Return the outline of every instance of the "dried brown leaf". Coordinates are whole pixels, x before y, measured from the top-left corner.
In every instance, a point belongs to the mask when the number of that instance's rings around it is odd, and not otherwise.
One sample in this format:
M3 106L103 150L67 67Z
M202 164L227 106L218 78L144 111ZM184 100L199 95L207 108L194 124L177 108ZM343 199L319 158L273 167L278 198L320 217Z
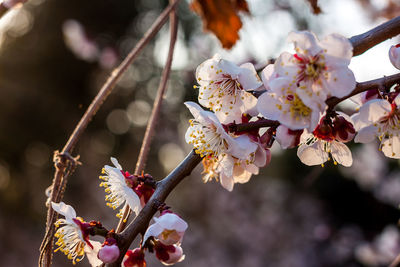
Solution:
M306 0L310 3L312 10L312 12L317 15L321 13L323 11L320 8L318 4L318 0Z
M191 4L192 10L198 14L202 18L204 30L210 31L216 35L224 48L229 49L234 45L239 38L238 32L242 26L242 23L238 14L239 11L249 13L249 9L246 0L194 0Z

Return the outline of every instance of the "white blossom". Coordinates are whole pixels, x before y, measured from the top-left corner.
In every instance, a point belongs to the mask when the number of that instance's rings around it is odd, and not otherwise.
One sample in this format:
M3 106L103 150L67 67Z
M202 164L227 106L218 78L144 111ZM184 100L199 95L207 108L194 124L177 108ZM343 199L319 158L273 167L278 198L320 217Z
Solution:
M400 111L399 107L400 103L400 95L398 95L391 101L384 99L374 99L361 106L360 111L351 117L355 123L355 127L358 132L355 138L355 142L366 143L373 141L377 136L380 141L380 148L386 157L400 159Z
M122 167L115 158L110 158L115 167L112 167L107 165L102 169L102 173L106 175L98 177L103 181L100 185L101 187L105 187L105 192L109 195L106 195L105 199L108 203L106 205L114 209L115 209L126 203L128 204L130 208L136 215L140 212L141 208L140 198L134 191L131 187L128 186L126 179L122 171ZM117 217L122 217L122 208L117 215Z
M243 112L253 110L258 100L247 90L255 90L260 87L262 83L255 70L254 66L250 63L246 63L240 66L238 66L231 62L223 59L217 54L212 58L207 60L198 66L196 73L196 79L199 85L199 94L198 99L200 104L214 111L219 119L223 122L236 120L240 119Z
M309 106L311 102L317 101L321 105L320 109L322 109L326 99L331 96L339 97L340 98L349 94L355 87L355 78L353 72L348 68L352 55L352 45L346 38L337 34L332 34L327 36L320 42L313 33L305 31L300 32L291 32L288 37L288 40L294 43L296 53L292 54L285 52L281 54L275 63L276 76L280 77L285 76L290 78L292 83L297 85L301 89L296 92L305 104Z
M171 212L167 212L158 217L154 218L155 223L149 226L143 238L144 244L148 238L152 236L157 239L165 245L172 245L177 244L178 246L181 242L188 225L186 222L177 215Z
M84 222L82 218L76 216L76 213L73 207L62 202L58 203L51 202L52 207L56 212L65 217L64 219L58 219L55 224L58 229L54 235L58 239L55 244L59 246L55 251L59 250L69 257L68 259L72 260L73 264L82 260L86 253L92 266L99 266L102 262L97 259L97 253L101 246L99 242L89 240L88 235L84 230L83 226Z

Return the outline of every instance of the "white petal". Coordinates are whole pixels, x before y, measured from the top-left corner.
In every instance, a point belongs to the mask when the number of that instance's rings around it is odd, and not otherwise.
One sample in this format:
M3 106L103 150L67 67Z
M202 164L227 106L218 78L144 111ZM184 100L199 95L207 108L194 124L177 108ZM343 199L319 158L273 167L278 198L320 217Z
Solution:
M389 138L383 141L382 144L382 150L385 156L390 158L399 159L400 159L400 137L398 136L394 136L391 138Z
M338 34L331 34L327 36L319 43L321 47L327 50L326 53L329 58L333 58L337 60L340 60L342 64L348 65L349 64L353 54L353 48L351 44L348 39ZM329 60L328 58L327 61Z
M322 49L318 44L318 40L312 32L304 31L294 31L289 33L288 38L287 38L289 42L293 42L296 48L300 48L302 50L308 51L311 55L315 55L321 51Z
M157 223L153 223L155 224L150 225L146 231L143 237L143 245L147 240L148 238L152 236L155 237L159 236L164 230L164 228Z
M101 248L102 244L100 242L96 241L91 241L90 239L90 242L93 246L93 250L90 246L86 245L85 244L84 251L85 252L89 262L92 267L97 267L103 264L103 262L97 257L98 253L98 252Z
M136 215L137 216L142 208L141 205L139 196L130 188L127 185L126 187L125 185L124 190L126 196L126 200L130 208Z
M265 92L258 98L257 107L258 112L262 114L265 117L272 120L278 120L280 116L281 112L278 108L279 107L276 106L281 105L279 100L274 97L275 95L274 93L266 92Z
M252 173L245 168L244 164L242 164L238 166L235 166L234 170L234 174L233 179L234 183L242 183L240 184L246 183L248 182L252 175ZM250 164L245 167L250 166L250 165L255 167L253 164ZM258 169L256 166L256 171L258 171ZM251 166L250 169L252 169Z
M117 169L122 170L122 166L121 166L116 158L112 157L111 156L111 161Z
M189 110L193 116L194 118L198 118L200 115L200 114L203 110L197 103L190 101L186 101L188 102L184 102L184 103Z
M258 76L253 64L249 63L245 63L240 66L241 71L239 74L239 82L243 87L246 90L254 90L261 86L263 84Z
M363 121L369 121L373 123L378 121L383 117L387 115L391 112L392 108L390 103L386 100L380 99L375 99L370 101L369 101L361 107L359 112L360 116L359 119Z
M178 232L184 232L188 228L188 224L185 221L175 214L171 213L167 213L153 220L157 221L155 222L165 229L174 230L176 230Z
M269 86L269 82L272 78L276 78L277 74L274 71L274 64L270 64L266 66L261 73L261 78L266 89L269 90L270 90Z
M340 68L328 71L328 75L325 83L329 90L331 95L336 97L341 98L348 95L352 92L355 87L356 83L354 75L352 71L345 66Z
M304 144L301 145L298 149L297 154L303 164L310 166L322 164L327 161L329 157L328 153L323 150L323 143L320 141L316 141L315 143L309 146Z
M107 165L103 167L104 168L110 179L116 180L123 184L125 183L125 179L124 175L121 172L121 170Z
M354 140L354 142L359 143L367 143L371 142L376 138L377 134L377 127L376 127L372 125L371 126L365 127L359 130Z
M293 55L287 52L282 52L274 64L274 68L277 76L289 78L293 82L296 78L299 70L300 70L299 66L294 62L298 61L293 57ZM274 80L276 79L271 79Z
M58 213L62 215L66 218L67 221L72 221L73 218L76 218L76 213L73 207L64 203L64 202L57 203L51 202L52 208Z
M220 176L220 182L221 184L226 190L231 191L233 190L234 183L233 178L232 176L227 176L223 173L221 173Z
M227 60L221 59L219 65L219 66L222 71L222 73L226 73L232 77L232 79L237 79L239 78L239 74L241 71L240 67L233 63Z
M266 165L267 161L267 153L265 149L260 145L258 143L257 151L256 149L255 156L253 164L258 167L264 167Z
M249 155L250 154L256 151L256 150L258 146L253 142L250 139L247 135L241 135L233 139L235 140L236 145L228 150L229 153L234 156L241 159L247 159Z
M296 136L294 135L289 134L288 130L289 130L286 126L282 125L281 125L277 127L276 134L276 141L281 145L282 149L285 149L294 147L294 144Z
M352 159L352 155L350 149L344 144L340 142L334 141L332 141L331 144L331 153L334 160L338 163L346 167L350 167L351 166L353 161Z

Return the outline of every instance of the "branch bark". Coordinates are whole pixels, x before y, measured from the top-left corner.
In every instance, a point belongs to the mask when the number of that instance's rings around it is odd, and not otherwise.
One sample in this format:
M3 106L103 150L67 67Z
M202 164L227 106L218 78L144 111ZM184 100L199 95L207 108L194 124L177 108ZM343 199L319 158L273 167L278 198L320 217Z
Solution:
M157 183L157 188L148 202L138 215L119 236L121 241L120 245L121 255L119 259L115 262L110 264L106 264L107 267L119 267L122 260L131 243L132 243L138 234L145 231L151 219L156 212L160 204L162 204L170 193L183 179L189 175L195 167L199 164L202 159L200 156L193 151L191 151L181 163L165 178Z
M354 36L349 39L353 46L353 56L357 56L360 55L369 49L382 42L395 36L400 34L400 15L399 17L394 18L374 28L369 31L359 35Z
M143 37L131 51L124 60L111 74L80 120L60 154L63 155L69 155L82 135L88 124L111 92L122 75L128 68L141 51L167 21L170 12L174 9L178 2L178 0L171 3L160 15ZM40 248L39 266L50 266L52 258L52 250L54 234L55 230L54 223L57 218L57 214L52 209L49 204L46 223L46 232ZM50 201L56 202L60 202L62 198L68 175L65 175L65 171L70 167L70 160L63 158L56 163L56 169L52 185L52 191L50 197Z

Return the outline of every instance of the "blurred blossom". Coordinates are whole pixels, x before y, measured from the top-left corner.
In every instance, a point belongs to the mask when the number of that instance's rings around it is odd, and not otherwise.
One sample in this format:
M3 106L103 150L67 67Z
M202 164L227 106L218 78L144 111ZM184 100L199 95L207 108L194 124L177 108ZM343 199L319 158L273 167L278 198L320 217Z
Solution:
M66 45L74 54L78 58L90 62L94 62L98 61L99 64L102 68L109 69L115 66L117 62L118 58L117 53L114 48L108 47L101 49L96 42L88 37L82 24L75 20L71 19L67 20L63 23L62 29L64 36L64 40Z
M115 109L107 116L106 123L108 128L112 133L117 134L124 134L128 131L130 126L129 121L127 114L125 110L119 109Z
M78 21L74 20L68 20L63 23L62 28L65 42L68 47L78 58L91 62L95 61L98 58L99 50L96 45L92 40L89 40L85 33L85 31L83 27Z
M141 100L137 100L130 103L127 109L127 115L131 123L138 127L146 125L150 116L151 112L151 106L145 101Z
M24 9L12 9L4 15L0 21L0 44L1 46L6 39L6 37L19 37L27 33L32 28L33 22L33 16L28 10Z
M101 52L99 58L99 62L100 66L106 69L110 69L114 67L116 65L118 58L118 56L115 50L116 49L114 49L110 47L105 47Z
M350 168L346 169L342 168L340 170L349 177L353 178L357 182L361 188L366 189L371 189L379 184L387 171L387 164L384 157L380 151L378 151L376 143L367 143L352 149L353 153L353 164Z
M185 155L184 154L183 150L177 145L173 143L167 143L161 147L158 153L158 157L163 167L165 172L167 172L167 173L171 171L183 160Z
M91 150L99 154L106 155L110 155L114 147L115 143L115 137L110 132L106 131L102 130L104 131L100 131L93 135L90 139L90 144Z
M45 144L41 142L34 142L30 144L29 144L27 148L25 150L25 158L28 163L34 166L38 167L42 167L48 164L49 164L51 157L51 152L49 147Z
M359 262L367 266L385 266L391 263L394 259L400 252L400 235L399 231L395 225L386 226L382 233L376 237L372 242L368 243L364 243L356 247L355 255Z
M0 161L0 190L5 189L8 187L10 180L10 173L7 165L4 163Z
M374 193L375 197L382 201L392 205L397 208L400 202L400 173L399 171L395 171L383 180L382 181L382 182L379 186L375 188Z

